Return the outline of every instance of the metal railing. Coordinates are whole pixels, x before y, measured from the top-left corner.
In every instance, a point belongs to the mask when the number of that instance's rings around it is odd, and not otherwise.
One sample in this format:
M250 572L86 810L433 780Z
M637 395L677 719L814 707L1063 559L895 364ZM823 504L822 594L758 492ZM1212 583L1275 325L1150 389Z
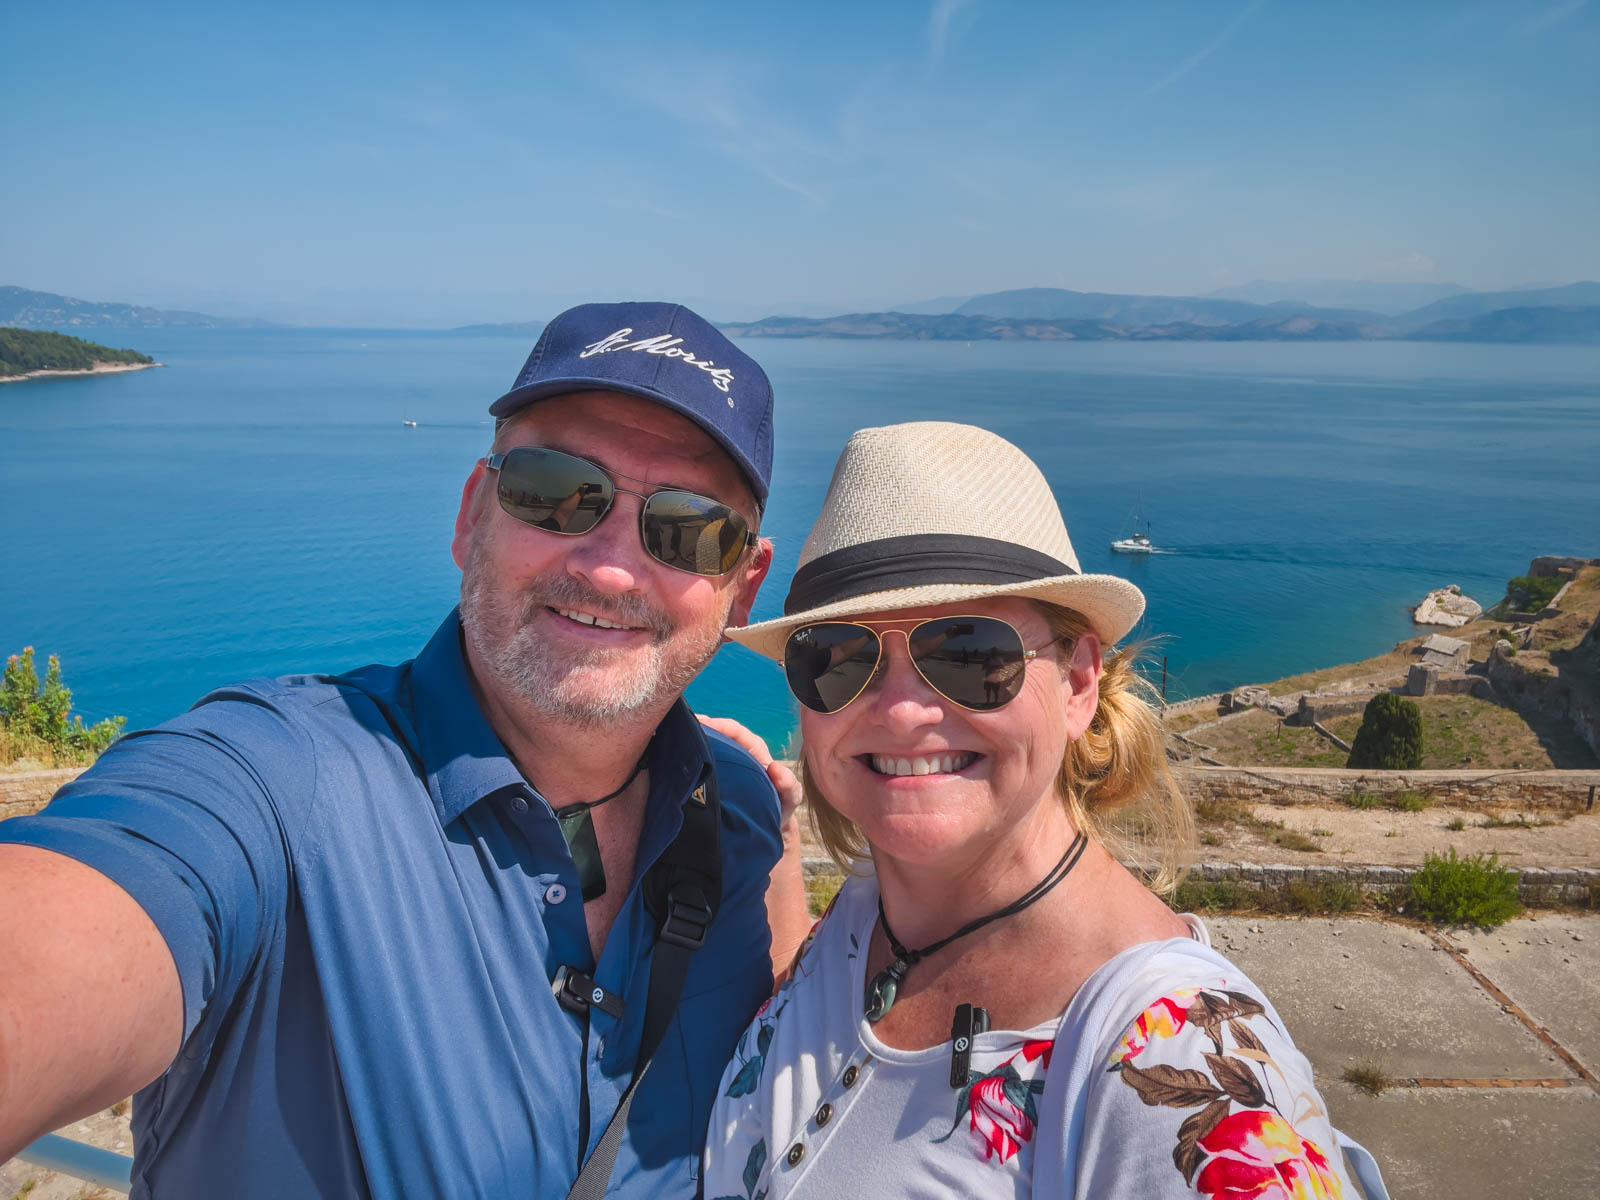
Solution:
M126 1193L131 1189L132 1158L54 1134L47 1134L21 1150L16 1157L33 1165L82 1179L92 1184Z

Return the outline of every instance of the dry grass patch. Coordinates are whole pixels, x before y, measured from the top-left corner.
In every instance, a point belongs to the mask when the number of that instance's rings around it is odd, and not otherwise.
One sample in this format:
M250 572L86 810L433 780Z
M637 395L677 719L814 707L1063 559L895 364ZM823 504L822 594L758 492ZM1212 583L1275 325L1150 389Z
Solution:
M1238 800L1207 798L1195 803L1195 818L1201 828L1200 837L1202 844L1212 846L1224 844L1226 839L1217 832L1218 828L1244 830L1262 837L1265 841L1285 849L1304 852L1318 852L1321 848L1315 841L1300 832L1285 828L1282 822L1263 818L1256 815L1251 805Z
M1390 1077L1377 1065L1369 1063L1348 1067L1344 1070L1341 1077L1346 1082L1371 1096L1377 1096L1396 1085L1396 1081Z
M1284 725L1278 717L1266 711L1256 711L1204 731L1204 740L1215 749L1215 757L1224 762L1241 765L1343 767L1348 755L1309 727Z
M1410 664L1414 659L1407 642L1384 654L1354 663L1338 665L1290 676L1267 685L1270 694L1274 696L1288 695L1300 691L1312 691L1337 683L1360 681L1381 685L1396 683L1403 679Z

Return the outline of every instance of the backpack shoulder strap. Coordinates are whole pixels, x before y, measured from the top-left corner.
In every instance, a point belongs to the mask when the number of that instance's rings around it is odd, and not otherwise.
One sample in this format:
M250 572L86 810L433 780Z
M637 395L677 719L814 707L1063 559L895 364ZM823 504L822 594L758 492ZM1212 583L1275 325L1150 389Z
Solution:
M672 842L646 874L643 887L646 906L657 922L641 1040L632 1077L613 1116L569 1192L567 1200L602 1200L609 1184L620 1142L637 1088L676 1011L693 952L702 947L721 900L720 809L714 760L707 746L704 771L683 808L683 824Z

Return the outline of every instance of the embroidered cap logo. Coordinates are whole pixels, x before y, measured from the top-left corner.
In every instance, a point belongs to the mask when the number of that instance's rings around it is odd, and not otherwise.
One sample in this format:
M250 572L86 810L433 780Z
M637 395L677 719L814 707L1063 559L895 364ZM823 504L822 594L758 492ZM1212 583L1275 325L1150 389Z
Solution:
M581 358L618 351L640 352L678 359L710 375L713 383L722 393L727 394L734 379L732 369L717 366L714 362L700 358L690 350L682 348L682 338L664 334L653 337L630 340L634 332L632 328L625 327L598 341L589 344L579 353ZM730 408L735 407L731 395L727 401Z

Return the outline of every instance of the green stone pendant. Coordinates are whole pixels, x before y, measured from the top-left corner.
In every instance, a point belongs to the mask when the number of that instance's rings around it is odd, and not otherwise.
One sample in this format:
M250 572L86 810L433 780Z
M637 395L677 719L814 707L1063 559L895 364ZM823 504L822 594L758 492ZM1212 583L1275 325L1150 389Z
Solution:
M561 829L578 874L583 901L587 903L605 894L607 888L604 870L590 811L586 808L579 812L559 819Z
M900 960L896 960L873 978L869 986L869 996L865 1013L866 1019L871 1023L877 1023L890 1011L897 997L899 983L903 980L909 965Z

